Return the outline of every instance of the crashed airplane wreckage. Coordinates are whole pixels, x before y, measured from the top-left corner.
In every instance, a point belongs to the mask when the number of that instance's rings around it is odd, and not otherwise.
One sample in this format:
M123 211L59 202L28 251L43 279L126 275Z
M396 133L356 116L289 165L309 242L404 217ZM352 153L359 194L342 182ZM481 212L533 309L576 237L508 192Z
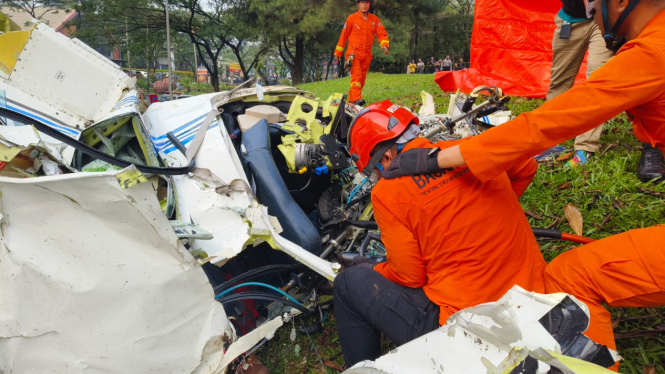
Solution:
M133 79L80 41L66 37L37 22L32 30L1 33L0 90L0 372L25 373L43 372L210 373L235 372L248 351L272 338L278 328L296 316L320 311L331 303L330 282L345 263L358 254L385 262L385 252L368 197L373 183L356 171L344 144L348 127L360 108L345 103L345 95L335 94L324 101L294 87L239 87L231 91L154 104L141 117ZM602 365L619 356L582 335L588 324L587 307L566 295L539 295L514 288L499 301L458 312L443 328L409 343L374 362L363 362L349 369L349 373L407 373L415 361L419 371L470 373L604 373ZM454 97L448 116L435 115L432 107L421 115L425 135L459 138L498 124L503 119L486 117L503 108L504 98L495 91L488 104L473 105L477 97ZM431 98L424 94L425 108Z

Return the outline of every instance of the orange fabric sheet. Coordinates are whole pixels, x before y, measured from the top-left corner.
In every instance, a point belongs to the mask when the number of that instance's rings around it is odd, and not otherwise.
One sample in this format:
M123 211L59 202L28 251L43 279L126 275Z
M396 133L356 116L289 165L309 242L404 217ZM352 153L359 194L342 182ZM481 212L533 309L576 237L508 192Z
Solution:
M474 23L471 45L470 69L458 71L436 73L435 80L442 90L448 92L455 91L459 88L463 93L469 93L476 87L482 85L501 87L508 95L536 98L544 98L549 87L552 61L552 40L555 27L554 18L562 6L559 0L532 1L522 0L476 0ZM586 62L581 67L576 83L584 82L585 78Z

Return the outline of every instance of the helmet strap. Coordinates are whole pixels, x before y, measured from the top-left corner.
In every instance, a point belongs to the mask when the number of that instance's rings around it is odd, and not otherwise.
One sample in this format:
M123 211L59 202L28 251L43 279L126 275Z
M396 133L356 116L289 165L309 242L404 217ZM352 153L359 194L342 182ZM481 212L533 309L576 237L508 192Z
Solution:
M374 169L380 164L380 161L384 154L395 144L397 139L392 139L394 140L389 140L384 142L379 145L374 154L366 166L362 171L362 173L369 177Z
M609 20L609 13L607 7L607 0L602 0L601 8L602 12L602 18L605 35L603 35L604 41L605 39L607 49L614 50L615 52L625 43L625 39L618 41L616 35L619 30L627 18L634 9L639 4L640 0L633 0L622 13L614 25L610 27Z

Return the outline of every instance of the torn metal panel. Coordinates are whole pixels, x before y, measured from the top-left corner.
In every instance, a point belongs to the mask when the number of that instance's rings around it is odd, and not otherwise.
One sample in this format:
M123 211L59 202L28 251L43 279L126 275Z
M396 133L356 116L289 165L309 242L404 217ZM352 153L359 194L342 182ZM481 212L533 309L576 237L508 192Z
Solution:
M602 373L612 373L603 367L561 354L561 347L557 341L539 321L545 315L558 306L563 300L568 299L588 316L588 310L585 305L571 296L564 294L553 294L545 295L528 292L515 285L509 292L496 302L484 304L462 310L450 317L444 326L396 349L374 361L361 362L345 372L351 374L371 373L376 369L380 373L391 374L422 373L426 372L443 373L471 373L510 374L528 359L532 367L537 359L537 373L547 373L550 367L557 367L565 373L575 374Z
M216 302L207 278L197 263L179 243L169 223L163 214L150 183L141 183L126 189L121 188L114 173L77 173L65 175L27 179L0 178L2 220L0 242L0 299L4 301L0 313L0 372L106 372L143 373L164 371L186 373L217 373L205 363L222 361L225 347L233 341L234 335L221 304Z
M234 185L249 185L235 150L230 143L228 135L220 120L214 120L203 136L199 136L198 151L194 156L197 167L190 175L178 176L173 178L178 197L177 202L180 221L194 223L214 236L209 240L196 240L191 243L193 253L201 254L209 261L220 266L243 250L251 239L250 224L245 217L247 209L251 207L254 199L250 189L235 188ZM152 142L163 160L170 166L187 165L187 157L177 150L165 135L171 131L186 147L190 146L202 124L212 109L210 102L211 95L202 95L196 97L151 105L144 117L146 127L149 131Z
M270 244L276 249L281 250L292 257L299 262L304 264L327 279L333 281L341 266L337 263L331 263L309 252L303 248L288 240L278 234L270 221L269 215L266 207L261 206L260 215L258 210L254 210L254 216L252 217L253 227L261 227L270 231Z
M418 116L422 116L435 115L436 111L435 110L435 105L433 96L424 90L420 93L423 104L419 110Z
M34 148L46 154L52 159L58 162L62 167L74 172L75 170L69 166L67 161L63 155L67 149L65 145L53 139L38 132L33 126L28 125L26 126L0 126L0 143L3 148L0 158L3 162L10 162L20 151L29 151ZM41 163L53 163L53 161L43 159L43 154ZM34 172L38 170L40 165L34 164ZM35 159L37 163L37 155ZM56 169L59 166L55 165Z
M235 341L228 349L220 364L213 367L225 369L235 358L248 351L263 339L270 340L273 338L277 329L284 325L284 321L280 316L267 322Z
M285 96L304 96L310 99L314 99L313 94L294 87L286 86L270 86L262 88L264 96L264 100L260 100L257 95L256 88L247 88L241 89L231 92L224 92L215 94L213 98L211 98L211 103L214 108L218 108L223 105L229 102L241 100L248 101L252 101L271 102L270 97Z
M118 66L77 39L71 39L57 32L46 24L38 23L32 33L29 41L25 46L9 78L12 86L30 93L40 101L56 106L74 116L92 123L101 120L122 97L125 91L134 86L135 79L127 76ZM87 88L82 90L79 82L85 82Z

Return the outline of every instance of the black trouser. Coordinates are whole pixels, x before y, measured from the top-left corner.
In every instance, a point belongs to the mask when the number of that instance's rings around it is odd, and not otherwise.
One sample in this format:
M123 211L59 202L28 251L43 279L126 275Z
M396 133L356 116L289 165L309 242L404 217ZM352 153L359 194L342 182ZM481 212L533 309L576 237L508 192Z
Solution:
M401 345L439 328L439 319L440 307L429 300L422 289L412 289L393 283L371 268L362 266L356 266L347 269L335 277L334 285L334 303L336 323L342 351L348 368L361 361L377 359L381 354L380 333L384 334L397 345Z

